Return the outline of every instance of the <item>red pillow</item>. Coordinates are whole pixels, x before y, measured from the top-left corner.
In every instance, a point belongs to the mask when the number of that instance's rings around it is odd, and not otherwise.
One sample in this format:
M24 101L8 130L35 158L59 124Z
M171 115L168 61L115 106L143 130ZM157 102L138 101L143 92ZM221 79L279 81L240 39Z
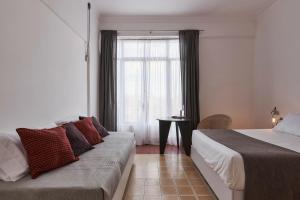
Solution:
M96 129L93 124L92 119L93 118L85 118L85 119L74 122L75 126L81 131L87 140L91 145L94 145L103 142L102 138L98 133Z
M32 178L36 178L43 173L60 167L75 161L79 160L78 157L75 157L68 139L66 135L66 130L60 126L55 128L47 129L39 129L41 130L34 129L18 128L17 131L21 139L21 141L27 153L30 172Z

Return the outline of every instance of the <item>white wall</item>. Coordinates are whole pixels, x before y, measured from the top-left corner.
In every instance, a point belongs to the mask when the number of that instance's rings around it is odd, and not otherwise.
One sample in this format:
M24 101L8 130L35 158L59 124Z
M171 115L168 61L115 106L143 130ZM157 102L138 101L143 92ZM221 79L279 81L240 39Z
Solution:
M201 34L200 41L200 108L201 118L211 114L220 113L224 113L230 115L233 119L233 128L251 128L253 124L253 74L255 22L251 19L221 18L208 18L190 17L186 18L182 17L134 17L136 16L128 17L120 16L118 17L102 17L100 23L100 29L131 30L159 30L200 29L206 30Z
M299 76L300 72L300 63L299 58L300 46L300 42L299 38L300 34L300 26L299 24L300 14L299 10L300 6L300 1L296 0L278 0L258 17L255 64L255 102L255 112L256 126L262 128L270 127L270 112L273 106L277 106L283 116L290 112L300 112L300 89L299 91L300 80Z
M253 103L252 92L253 76L252 76L254 52L254 43L253 38L202 38L200 44L200 111L202 117L212 114L219 113L225 113L232 117L233 121L233 128L253 128Z
M5 0L0 2L0 45L0 131L10 131L17 127L31 127L42 126L51 122L70 116L80 114L86 114L87 110L87 68L84 60L86 33L86 1L60 0L43 0L47 3L48 7L41 1L37 0L29 0L25 1L13 0ZM96 91L96 71L98 59L97 52L97 35L98 15L93 12L92 19L92 38L91 69L92 97L97 96ZM92 113L97 113L96 101L92 102Z
M90 54L90 111L90 115L97 116L99 115L99 106L98 102L99 98L99 86L98 88L99 82L99 78L98 80L99 74L99 44L99 15L100 15L99 11L95 8L96 3L94 3L98 0L90 0L92 6L91 13L91 33Z

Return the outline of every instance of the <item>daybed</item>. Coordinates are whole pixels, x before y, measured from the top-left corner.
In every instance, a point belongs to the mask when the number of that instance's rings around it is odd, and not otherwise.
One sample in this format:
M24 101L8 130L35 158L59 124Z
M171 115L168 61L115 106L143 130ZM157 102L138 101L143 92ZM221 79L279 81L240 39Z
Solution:
M80 160L71 164L43 174L36 179L32 179L29 175L15 182L6 182L0 181L0 200L56 200L81 200L85 199L90 200L121 200L124 192L131 168L133 163L135 152L135 141L133 133L129 133L111 132L110 135L104 138L104 142L97 145L95 145L95 149L89 151L80 156Z

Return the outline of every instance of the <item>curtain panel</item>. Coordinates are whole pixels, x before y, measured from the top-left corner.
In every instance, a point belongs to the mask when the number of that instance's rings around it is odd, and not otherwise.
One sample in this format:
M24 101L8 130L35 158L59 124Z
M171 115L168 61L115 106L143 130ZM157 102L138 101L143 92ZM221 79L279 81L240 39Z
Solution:
M181 82L179 51L179 43L178 39L163 38L159 39L150 39L119 39L118 42L118 92L118 131L131 131L135 133L136 142L138 145L147 144L159 144L159 123L156 119L179 115L182 105ZM173 124L170 131L168 141L169 144L176 144L176 134L174 124Z
M101 48L100 57L99 80L99 119L103 126L110 131L116 131L117 129L117 86L117 31L109 30L101 30Z
M185 116L190 119L191 119L193 124L193 128L196 128L198 123L200 119L199 108L199 30L180 30L179 33L180 62L181 67L182 89L182 99L184 107Z

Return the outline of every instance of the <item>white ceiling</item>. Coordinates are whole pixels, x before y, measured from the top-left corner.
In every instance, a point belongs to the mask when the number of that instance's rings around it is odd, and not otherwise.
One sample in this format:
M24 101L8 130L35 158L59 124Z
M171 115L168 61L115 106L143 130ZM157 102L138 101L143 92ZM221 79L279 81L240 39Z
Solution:
M162 16L166 15L173 16L200 16L204 15L215 16L253 16L257 14L267 7L271 5L275 0L95 0L96 4L102 15L106 15L110 16L115 15L148 15L155 16L157 15Z

